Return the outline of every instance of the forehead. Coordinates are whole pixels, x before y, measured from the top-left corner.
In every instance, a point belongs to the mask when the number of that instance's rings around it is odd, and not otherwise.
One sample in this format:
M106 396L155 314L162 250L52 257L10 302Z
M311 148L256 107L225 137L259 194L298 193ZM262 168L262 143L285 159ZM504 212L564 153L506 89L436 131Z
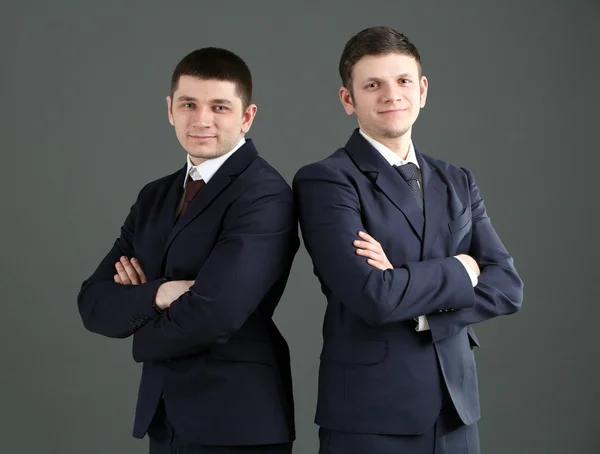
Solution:
M411 56L397 53L391 53L379 55L367 55L358 60L353 69L352 73L354 82L361 81L370 78L394 78L402 74L409 74L414 76L418 76L419 70L418 64L415 58Z
M212 79L202 79L192 76L184 75L180 77L177 88L173 95L174 101L181 97L194 98L200 101L208 101L216 98L229 100L233 103L236 99L241 101L236 92L236 86L235 82Z

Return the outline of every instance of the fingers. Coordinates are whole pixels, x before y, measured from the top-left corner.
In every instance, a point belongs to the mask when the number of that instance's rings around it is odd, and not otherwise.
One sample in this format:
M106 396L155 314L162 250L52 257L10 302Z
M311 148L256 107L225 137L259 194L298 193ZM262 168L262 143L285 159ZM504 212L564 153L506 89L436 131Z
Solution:
M115 274L114 277L114 281L119 284L123 284L123 283L119 275L120 274Z
M140 284L140 280L138 275L135 269L130 261L127 257L121 257L121 262L132 284L136 285Z
M392 267L388 263L387 258L375 252L368 250L361 249L357 249L356 254L367 258L367 263L377 269L382 270L390 269Z
M356 250L357 255L367 258L367 263L372 266L376 268L381 270L385 270L389 268L387 265L387 258L375 252L369 250L361 249Z
M367 258L370 259L378 261L384 261L384 257L382 255L375 251L363 249L357 249L356 251L357 255L359 255Z
M137 274L141 284L146 283L147 281L145 274L142 269L141 266L136 258L135 257L131 259L131 263Z
M353 244L356 248L361 249L369 250L374 252L381 253L383 252L382 248L380 244L374 244L369 242L357 240L356 239L353 243Z
M363 240L355 240L353 243L356 248L356 254L367 258L367 263L375 268L382 270L385 270L393 268L387 259L387 258L380 243L378 242L372 237L365 232L360 231L358 234Z
M384 262L386 258L382 248L380 244L370 236L364 232L359 232L359 236L363 237L363 241L359 240L355 240L353 244L357 249L357 254L376 260Z
M370 265L380 270L385 270L390 268L381 262L372 259L368 259L367 262Z
M117 272L121 282L120 283L124 285L131 285L132 283L122 263L120 262L116 262L115 264L115 268Z
M365 232L361 231L359 231L358 234L363 240L368 242L372 244L379 245L379 243L371 236Z
M129 284L137 285L141 283L145 282L145 276L142 270L143 282L141 279L133 265L127 257L122 256L119 263L118 261L115 265L115 267L123 285L131 285ZM139 264L137 264L140 270Z

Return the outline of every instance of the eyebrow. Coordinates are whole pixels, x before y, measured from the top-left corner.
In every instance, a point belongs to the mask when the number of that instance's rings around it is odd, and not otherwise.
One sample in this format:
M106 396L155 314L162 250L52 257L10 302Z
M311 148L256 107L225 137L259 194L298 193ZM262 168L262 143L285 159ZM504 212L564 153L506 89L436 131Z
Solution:
M189 96L182 95L177 98L177 101L196 101L196 98Z
M372 81L381 81L382 79L378 77L372 76L373 77L368 77L363 80L362 82L363 84ZM414 78L414 75L411 73L403 73L396 76L397 79L404 78Z
M184 95L182 95L177 98L178 103L179 102L197 102L197 99L193 97ZM209 102L212 104L225 104L230 105L233 103L232 102L226 99L222 99L218 98L217 99L213 99Z

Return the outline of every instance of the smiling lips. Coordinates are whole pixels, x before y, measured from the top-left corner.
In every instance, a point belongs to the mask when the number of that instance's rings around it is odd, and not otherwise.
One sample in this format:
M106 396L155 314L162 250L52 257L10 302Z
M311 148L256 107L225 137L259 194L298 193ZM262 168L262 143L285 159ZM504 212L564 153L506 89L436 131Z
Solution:
M188 135L189 138L197 142L204 143L208 142L214 138L216 138L216 136L212 135Z
M403 109L391 109L379 112L381 114L394 114L401 113L407 111L407 108Z

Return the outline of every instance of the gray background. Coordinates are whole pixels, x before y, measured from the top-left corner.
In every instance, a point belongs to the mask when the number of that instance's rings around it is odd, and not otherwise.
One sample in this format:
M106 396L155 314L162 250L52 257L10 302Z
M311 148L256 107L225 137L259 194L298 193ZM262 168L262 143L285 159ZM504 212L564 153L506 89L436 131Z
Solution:
M337 62L347 38L365 27L386 24L404 31L420 50L430 84L429 101L415 128L414 139L422 151L473 170L496 228L512 255L526 286L522 312L476 327L483 347L477 351L483 415L480 425L483 453L599 453L600 439L597 428L600 373L594 363L600 352L595 331L598 321L596 190L599 55L600 51L600 8L598 0L417 2L364 1L359 7L340 0L311 5L282 2L176 2L142 1L116 5L78 2L4 1L0 9L0 98L2 289L0 451L8 453L145 453L148 443L130 438L140 367L131 360L130 340L109 340L83 330L75 300L81 281L88 276L110 247L139 189L147 182L177 169L186 159L166 118L165 99L173 66L192 49L213 45L239 52L253 70L258 115L250 135L262 153L290 181L299 166L323 158L347 141L355 119L346 117L337 98ZM298 433L295 454L316 453L316 427L313 422L324 301L304 248L297 255L290 282L276 316L293 353Z

